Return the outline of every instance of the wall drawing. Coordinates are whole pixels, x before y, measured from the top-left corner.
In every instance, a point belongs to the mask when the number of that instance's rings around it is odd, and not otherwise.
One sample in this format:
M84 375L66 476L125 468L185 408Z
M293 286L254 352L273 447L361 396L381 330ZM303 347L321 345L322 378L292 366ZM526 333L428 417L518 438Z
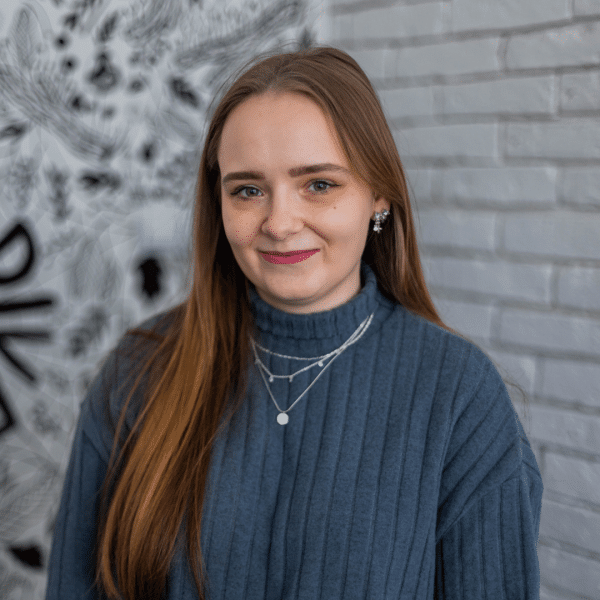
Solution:
M203 141L206 111L214 93L251 55L286 41L291 49L319 41L314 16L323 9L316 0L38 0L2 0L0 10L0 310L0 598L10 600L43 598L53 524L80 404L102 358L126 328L182 299L189 252L191 199Z

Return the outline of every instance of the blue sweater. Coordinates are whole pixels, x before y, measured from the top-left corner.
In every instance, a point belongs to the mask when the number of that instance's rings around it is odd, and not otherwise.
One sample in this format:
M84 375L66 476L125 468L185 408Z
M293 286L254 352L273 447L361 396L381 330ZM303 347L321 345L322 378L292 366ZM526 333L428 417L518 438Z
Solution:
M363 261L361 268L362 289L356 297L334 310L305 315L287 314L262 301L251 284L251 303L262 337L256 342L275 353L300 357L319 357L341 346L370 314L375 315L366 333L337 357L289 413L289 424L277 424L277 411L256 365L252 365L251 384L256 390L214 446L201 540L210 585L209 600L301 599L504 600L538 600L540 581L537 545L543 486L539 467L502 379L488 357L474 345L389 301L379 291L374 273ZM53 535L46 600L99 599L92 582L97 496L105 475L112 441L93 406L101 406L102 376L116 372L114 351L94 380L82 404ZM277 403L285 411L323 370L317 365L292 379L276 379L269 385ZM185 556L175 556L166 586L168 600L197 600L193 578ZM273 374L292 374L311 362L278 357L257 350L262 361ZM109 391L116 407L127 395L114 387ZM140 325L149 330L161 313Z

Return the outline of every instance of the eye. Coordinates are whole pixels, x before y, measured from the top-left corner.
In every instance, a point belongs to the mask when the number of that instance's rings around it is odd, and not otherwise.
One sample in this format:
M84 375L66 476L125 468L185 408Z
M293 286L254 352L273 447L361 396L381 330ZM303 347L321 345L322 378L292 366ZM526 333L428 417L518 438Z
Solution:
M245 190L256 190L260 191L257 187L251 186L241 186L232 192L231 195L233 197L239 197L243 199L248 199L254 197L258 197L258 194L242 195ZM327 186L326 188L320 187L322 188L316 190L316 194L321 194L326 193L329 189L334 187L338 187L338 184L334 184L324 180L315 180L310 183L309 187L316 185L323 185Z

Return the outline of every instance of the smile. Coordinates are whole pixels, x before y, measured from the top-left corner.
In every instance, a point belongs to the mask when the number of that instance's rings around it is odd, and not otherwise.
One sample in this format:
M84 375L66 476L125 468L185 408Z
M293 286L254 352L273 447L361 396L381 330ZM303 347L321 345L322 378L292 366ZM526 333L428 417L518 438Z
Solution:
M260 252L258 253L268 262L274 264L292 264L297 263L303 261L307 259L319 251L320 250L315 250L307 252L293 255L285 256L267 254Z

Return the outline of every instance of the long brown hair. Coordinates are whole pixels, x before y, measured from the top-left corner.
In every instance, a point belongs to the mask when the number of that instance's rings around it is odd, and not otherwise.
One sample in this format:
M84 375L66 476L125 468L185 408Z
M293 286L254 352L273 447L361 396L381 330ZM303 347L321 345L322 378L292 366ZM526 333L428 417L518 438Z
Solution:
M220 176L217 153L223 127L229 113L249 97L269 91L300 93L313 100L332 121L354 174L369 185L375 197L383 196L391 203L390 214L379 235L370 231L363 256L374 272L383 295L440 327L456 333L442 322L428 292L420 262L406 179L397 149L376 93L364 72L347 53L331 47L315 46L290 53L265 52L251 60L219 101L210 120L200 164L194 208L192 278L188 297L168 314L171 320L162 334L134 328L124 334L140 336L130 351L148 355L131 390L119 416L118 433L123 426L129 403L145 372L149 373L142 407L117 459L120 434L115 434L108 470L102 490L97 542L96 584L111 600L158 599L163 593L181 525L186 521L186 549L200 599L205 599L207 581L200 543L201 518L213 442L243 403L247 389L247 375L251 362L250 336L257 337L250 307L247 279L238 266L225 235L220 208ZM150 356L152 342L156 347Z

